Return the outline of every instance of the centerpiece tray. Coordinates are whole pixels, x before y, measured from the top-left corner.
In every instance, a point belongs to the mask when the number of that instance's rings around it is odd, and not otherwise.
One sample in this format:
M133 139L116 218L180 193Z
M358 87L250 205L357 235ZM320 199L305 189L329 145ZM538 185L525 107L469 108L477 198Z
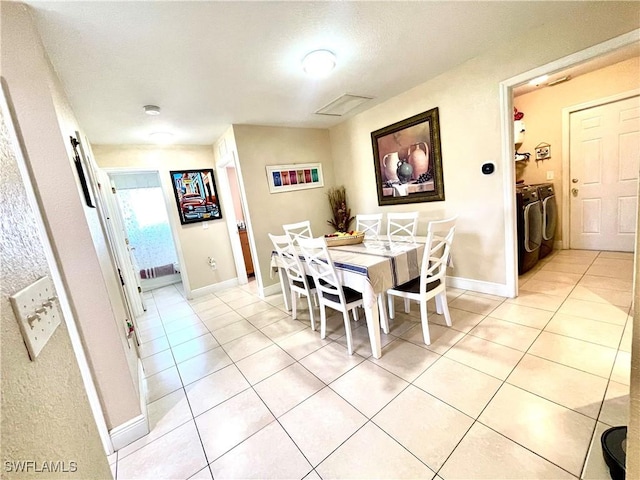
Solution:
M325 241L328 247L334 247L338 246L358 244L363 242L364 238L364 233L360 232L354 232L353 234L347 235L342 235L332 234L337 236L332 236L324 235Z

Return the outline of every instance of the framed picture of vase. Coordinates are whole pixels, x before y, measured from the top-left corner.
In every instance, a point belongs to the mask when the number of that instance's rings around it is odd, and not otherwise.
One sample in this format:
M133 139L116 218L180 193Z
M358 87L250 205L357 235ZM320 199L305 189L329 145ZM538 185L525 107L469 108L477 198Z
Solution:
M371 133L378 200L379 206L422 202L445 201L441 152L438 108L437 107L377 130Z
M278 193L306 189L324 187L321 163L308 163L306 164L295 164L266 166L266 173L270 193Z

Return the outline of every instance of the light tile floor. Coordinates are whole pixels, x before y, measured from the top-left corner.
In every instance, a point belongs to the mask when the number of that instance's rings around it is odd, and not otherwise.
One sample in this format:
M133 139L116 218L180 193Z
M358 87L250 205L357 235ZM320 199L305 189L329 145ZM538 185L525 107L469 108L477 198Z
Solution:
M254 283L187 301L176 286L165 287L146 294L148 310L139 322L151 433L108 458L117 479L328 478L511 478L609 478L601 453L598 438L607 427L627 424L630 368L632 254L582 251L558 251L539 263L535 269L520 277L520 295L515 300L450 288L449 295L453 326L448 328L440 315L430 313L431 346L423 345L417 307L409 315L398 313L389 335L382 335L383 357L372 358L364 319L352 324L356 354L348 356L341 316L330 316L326 341L310 330L305 301L300 302L301 319L293 321L284 309L282 295L259 299Z

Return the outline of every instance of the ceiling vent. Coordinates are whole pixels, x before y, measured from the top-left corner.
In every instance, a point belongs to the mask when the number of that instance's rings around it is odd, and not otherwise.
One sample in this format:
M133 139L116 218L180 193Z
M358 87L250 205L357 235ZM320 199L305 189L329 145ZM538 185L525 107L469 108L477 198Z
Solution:
M336 116L342 116L364 103L372 99L374 97L362 96L358 95L344 94L318 110L314 113L321 115Z

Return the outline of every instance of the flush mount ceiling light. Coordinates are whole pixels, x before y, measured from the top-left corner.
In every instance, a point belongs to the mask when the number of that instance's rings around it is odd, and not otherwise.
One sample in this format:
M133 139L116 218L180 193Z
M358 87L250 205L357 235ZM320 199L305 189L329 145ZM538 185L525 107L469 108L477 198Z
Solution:
M160 114L160 107L159 107L155 105L146 105L143 107L146 114L149 115L155 116Z
M548 75L543 75L532 79L529 83L529 84L534 86L538 86L543 83L547 81L549 77Z
M307 54L302 61L303 70L309 75L316 77L323 77L329 74L336 66L336 58L333 52L326 50L316 50Z
M173 139L173 134L169 132L163 131L157 131L159 132L154 132L149 135L149 136L155 143L160 144L166 144L170 143Z

